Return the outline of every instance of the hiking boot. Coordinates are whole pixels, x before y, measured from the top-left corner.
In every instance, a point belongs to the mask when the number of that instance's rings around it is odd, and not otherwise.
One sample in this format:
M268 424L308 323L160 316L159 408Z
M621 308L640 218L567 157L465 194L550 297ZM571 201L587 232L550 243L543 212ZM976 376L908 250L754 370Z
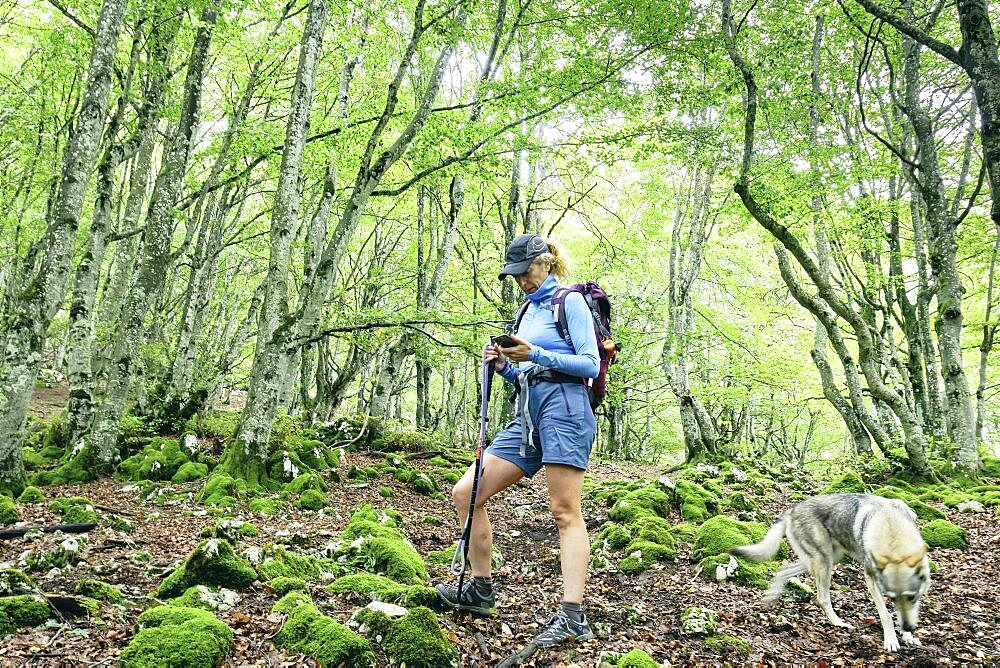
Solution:
M588 623L585 615L581 622L573 621L561 611L551 616L546 623L546 628L533 639L532 643L538 646L554 645L569 640L579 641L592 639L594 635Z
M495 612L495 595L492 589L485 595L476 587L473 581L469 580L463 584L461 597L459 597L457 587L440 584L435 585L438 597L443 604L450 608L469 612L478 616L492 616Z

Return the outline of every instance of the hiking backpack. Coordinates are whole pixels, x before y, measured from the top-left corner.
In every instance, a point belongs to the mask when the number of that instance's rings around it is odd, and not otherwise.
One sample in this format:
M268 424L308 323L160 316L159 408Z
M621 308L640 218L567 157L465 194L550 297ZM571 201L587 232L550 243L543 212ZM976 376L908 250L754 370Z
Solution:
M607 393L607 385L606 378L609 366L615 363L621 345L613 340L611 326L611 304L607 293L594 280L558 288L551 301L551 308L557 333L575 351L569 332L564 305L567 297L572 291L582 295L591 313L595 333L598 344L599 362L599 372L595 378L582 381L587 385L591 408L595 410L603 401ZM515 317L513 329L516 332L526 311L529 302L525 301L519 309Z

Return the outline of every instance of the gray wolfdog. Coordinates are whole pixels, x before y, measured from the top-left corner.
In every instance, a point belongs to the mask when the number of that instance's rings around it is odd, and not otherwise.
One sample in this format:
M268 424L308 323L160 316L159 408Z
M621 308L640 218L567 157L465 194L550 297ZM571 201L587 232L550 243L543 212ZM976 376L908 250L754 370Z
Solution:
M882 624L884 650L894 653L899 647L899 641L884 599L885 595L894 601L903 642L913 645L921 644L912 634L918 623L920 599L930 585L927 548L917 528L913 511L903 501L864 494L831 494L811 498L795 505L782 514L759 543L730 549L733 555L757 561L769 560L778 552L782 536L786 537L799 560L779 569L763 599L763 605L774 604L789 577L810 572L816 580L818 604L833 625L850 629L854 627L839 618L832 608L830 593L831 575L834 564L846 553L863 566L866 583Z

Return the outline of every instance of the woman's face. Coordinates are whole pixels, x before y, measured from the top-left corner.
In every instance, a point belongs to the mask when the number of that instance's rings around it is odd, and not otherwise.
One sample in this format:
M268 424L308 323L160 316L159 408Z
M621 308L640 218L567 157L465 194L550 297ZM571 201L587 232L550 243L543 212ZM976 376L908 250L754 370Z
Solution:
M515 277L515 279L522 290L526 294L533 294L548 277L550 273L551 266L549 262L543 260L539 260L532 263L526 272Z

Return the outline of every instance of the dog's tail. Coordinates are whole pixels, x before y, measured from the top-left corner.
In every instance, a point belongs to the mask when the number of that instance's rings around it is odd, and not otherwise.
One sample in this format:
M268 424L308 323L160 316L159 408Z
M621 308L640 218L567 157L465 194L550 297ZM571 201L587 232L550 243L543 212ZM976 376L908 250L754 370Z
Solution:
M728 551L732 555L758 562L770 560L779 550L782 538L785 534L785 518L783 514L771 527L761 540L757 543L752 545L733 547Z

